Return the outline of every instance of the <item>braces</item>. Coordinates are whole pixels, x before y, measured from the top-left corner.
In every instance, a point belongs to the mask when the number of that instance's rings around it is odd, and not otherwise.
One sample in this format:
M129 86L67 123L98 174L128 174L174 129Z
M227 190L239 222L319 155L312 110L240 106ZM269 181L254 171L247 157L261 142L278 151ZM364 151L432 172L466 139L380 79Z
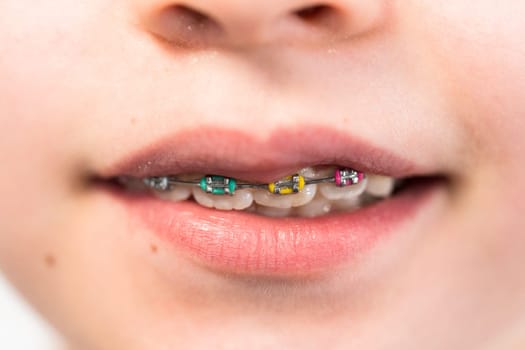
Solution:
M270 192L277 195L285 195L298 193L308 185L324 183L333 183L338 187L344 187L359 184L365 179L365 174L350 168L335 169L334 176L316 179L305 178L303 175L296 174L268 184L252 183L240 183L235 179L217 175L207 175L198 180L184 180L180 179L175 176L150 177L143 179L144 184L150 188L159 191L170 191L173 185L199 186L204 192L216 195L233 195L237 189L266 189Z

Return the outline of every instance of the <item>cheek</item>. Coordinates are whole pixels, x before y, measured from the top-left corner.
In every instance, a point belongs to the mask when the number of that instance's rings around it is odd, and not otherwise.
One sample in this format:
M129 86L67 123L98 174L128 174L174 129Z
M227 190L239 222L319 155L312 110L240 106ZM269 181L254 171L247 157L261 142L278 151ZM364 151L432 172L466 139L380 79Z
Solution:
M19 284L32 284L32 279L45 268L46 264L52 264L53 258L50 254L58 248L61 241L58 232L63 232L71 218L66 199L70 196L68 184L75 170L74 165L78 160L73 157L75 142L71 135L76 128L75 115L70 113L72 97L67 94L67 75L56 73L67 70L60 47L60 30L52 27L59 19L53 16L59 3L46 5L43 1L36 1L29 6L27 2L6 0L0 4L0 41L8 50L0 54L0 118L2 129L0 140L0 193L2 197L0 201L0 266ZM41 18L47 18L46 23Z
M464 131L469 163L463 165L463 184L468 183L469 187L462 186L462 191L465 195L465 206L471 206L469 219L462 218L457 220L480 226L476 228L465 228L462 232L483 232L488 227L496 227L494 235L490 235L492 244L512 248L514 243L523 241L523 220L525 185L525 67L525 22L522 15L525 11L525 1L507 1L497 3L491 0L481 0L474 3L468 0L459 0L444 2L429 0L409 0L401 2L399 25L403 37L425 57L425 63L432 66L432 79L439 79L444 89L451 113L455 120L461 124Z
M464 0L443 3L425 0L415 5L428 16L418 21L426 26L420 30L426 41L425 49L429 51L446 82L458 116L470 132L473 142L472 147L487 160L508 165L517 165L516 160L524 161L522 150L525 146L525 56L525 22L522 15L525 11L525 1L507 1L502 3L486 0L473 2Z

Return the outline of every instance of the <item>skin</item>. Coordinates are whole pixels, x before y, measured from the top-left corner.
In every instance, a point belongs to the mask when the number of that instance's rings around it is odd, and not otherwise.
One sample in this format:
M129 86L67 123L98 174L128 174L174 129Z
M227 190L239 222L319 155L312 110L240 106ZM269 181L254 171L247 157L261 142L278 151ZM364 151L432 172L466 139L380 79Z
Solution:
M9 279L61 333L73 349L270 348L333 349L512 349L525 347L525 275L524 264L525 126L525 1L495 1L371 0L332 1L336 22L314 21L307 29L291 12L309 6L307 1L188 0L185 5L198 10L215 20L188 32L182 15L164 9L178 3L161 0L116 0L38 1L3 0L0 4L0 113L3 134L0 138L0 267ZM200 268L175 254L142 229L130 227L126 212L102 199L86 178L101 172L132 151L193 126L217 126L217 114L222 128L241 130L263 139L282 126L312 125L333 126L389 149L448 177L450 184L412 230L372 252L369 261L345 266L314 281L293 280L239 279Z

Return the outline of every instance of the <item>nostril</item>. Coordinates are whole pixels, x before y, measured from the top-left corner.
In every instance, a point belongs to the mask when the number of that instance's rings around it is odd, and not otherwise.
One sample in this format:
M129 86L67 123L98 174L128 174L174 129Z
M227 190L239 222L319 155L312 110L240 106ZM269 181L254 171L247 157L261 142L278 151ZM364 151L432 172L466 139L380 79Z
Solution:
M174 18L173 19L178 21L186 26L186 28L190 30L193 28L203 28L206 26L215 25L215 21L210 17L202 12L184 5L178 5L167 9L166 11L171 13Z
M154 34L171 43L181 46L195 47L207 45L213 41L216 37L222 33L222 29L219 23L210 16L199 10L185 5L176 5L163 8L153 15L149 23L149 27Z
M312 6L310 6L298 10L294 12L298 17L306 21L316 21L321 19L329 13L332 9L327 5L316 5Z
M316 4L296 10L294 13L295 16L302 21L310 25L320 27L324 27L328 29L335 27L338 23L340 19L339 13L337 9L331 6L324 4Z

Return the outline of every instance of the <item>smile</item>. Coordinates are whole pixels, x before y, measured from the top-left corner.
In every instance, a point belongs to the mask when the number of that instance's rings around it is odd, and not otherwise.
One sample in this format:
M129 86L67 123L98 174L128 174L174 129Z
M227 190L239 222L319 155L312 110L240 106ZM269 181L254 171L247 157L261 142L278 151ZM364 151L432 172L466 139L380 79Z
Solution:
M305 135L281 134L262 143L229 131L211 130L204 144L192 133L172 137L131 155L109 169L100 177L104 193L125 208L133 225L143 228L157 237L176 253L183 254L198 264L216 271L246 275L285 276L301 276L325 272L341 264L353 262L384 238L399 235L420 212L424 212L447 185L445 177L428 171L387 151L378 149L332 130L318 131L305 139ZM322 146L310 148L312 141ZM239 142L244 144L239 154Z
M122 177L117 180L128 190L136 192L150 189L156 197L170 201L181 201L194 199L201 206L223 210L242 210L256 214L273 217L315 217L341 211L352 211L388 197L393 193L395 182L394 178L384 176L370 175L351 169L346 169L322 166L314 168L305 168L292 175L268 184L242 182L235 179L217 175L199 176L192 180L192 176L166 176L137 179Z

